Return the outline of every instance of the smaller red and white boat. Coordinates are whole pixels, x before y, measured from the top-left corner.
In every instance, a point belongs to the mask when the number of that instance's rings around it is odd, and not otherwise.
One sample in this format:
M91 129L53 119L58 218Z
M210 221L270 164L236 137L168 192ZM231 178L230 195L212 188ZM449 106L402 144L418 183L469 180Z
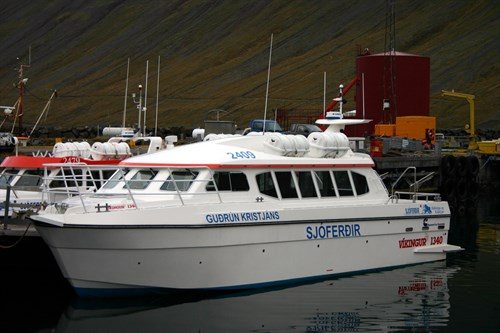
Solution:
M58 201L58 188L64 189L61 194L61 200L68 197L68 189L76 194L99 189L104 183L115 171L108 168L111 166L115 166L125 158L132 156L130 146L123 140L130 140L130 138L113 137L106 142L95 142L92 146L87 142L76 142L56 143L53 148L52 153L37 153L30 156L19 155L6 157L0 165L3 170L0 174L0 216L5 216L5 207L8 200L8 216L14 216L28 212L38 210L44 201ZM160 137L139 137L132 140L139 140L149 141L148 153L157 151L166 148L165 142ZM44 198L42 189L43 185L51 188L56 197ZM63 168L67 165L73 165L72 174L68 174L68 170ZM44 175L44 167L49 165ZM93 166L92 171L87 167Z

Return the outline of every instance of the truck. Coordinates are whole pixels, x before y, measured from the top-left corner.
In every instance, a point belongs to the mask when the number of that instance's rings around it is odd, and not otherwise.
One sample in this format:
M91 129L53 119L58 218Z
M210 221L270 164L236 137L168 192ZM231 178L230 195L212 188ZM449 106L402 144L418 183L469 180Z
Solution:
M283 130L279 124L275 121L273 120L255 119L250 121L249 126L250 127L245 130L245 132L263 132L264 124L265 122L265 131L268 132L283 132Z

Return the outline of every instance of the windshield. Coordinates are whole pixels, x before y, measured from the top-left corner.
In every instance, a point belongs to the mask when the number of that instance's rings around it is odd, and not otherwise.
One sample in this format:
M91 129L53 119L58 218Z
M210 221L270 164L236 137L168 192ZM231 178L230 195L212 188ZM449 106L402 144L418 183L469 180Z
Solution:
M7 188L7 184L10 184L11 180L16 176L19 171L20 170L9 169L5 169L0 175L0 189L5 189Z
M283 131L279 124L277 122L269 120L265 122L266 126L265 124L266 131ZM260 122L255 123L254 128L254 129L258 131L262 131L263 129L263 125L264 121Z
M128 169L124 169L122 170L117 170L108 180L102 187L102 188L107 189L111 189L115 187L119 182L123 180L123 178L129 171Z

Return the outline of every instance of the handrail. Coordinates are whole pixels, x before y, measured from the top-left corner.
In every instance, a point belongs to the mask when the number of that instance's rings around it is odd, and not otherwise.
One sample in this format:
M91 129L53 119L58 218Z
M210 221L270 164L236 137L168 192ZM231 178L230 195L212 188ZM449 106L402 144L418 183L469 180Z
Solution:
M440 200L440 194L438 193L418 192L420 185L429 180L436 174L436 172L432 172L426 175L417 181L416 176L416 167L410 166L405 169L405 170L399 177L392 185L391 190L391 194L388 201L394 200L398 201L400 197L400 194L411 195L414 203L420 197L425 197L426 202L430 196L434 196L436 200ZM414 171L414 182L410 184L409 188L410 188L410 192L399 191L395 191L395 187L409 169ZM414 191L411 191L412 187Z
M132 192L130 188L129 182L125 181L125 175L122 168L120 168L118 169L121 175L121 176L117 182L117 184L123 179L124 182L130 197L136 208L138 207L134 197L133 196Z
M80 199L82 203L83 208L85 212L86 214L87 212L87 210L85 204L83 200L83 198L80 192L80 188L78 185L78 181L77 181L75 173L72 166L70 166L70 170L73 177L73 181L75 182L77 191L78 192L78 196ZM82 180L83 178L83 169L82 171ZM62 167L61 170L64 175Z
M434 177L434 175L437 173L435 172L431 172L420 179L414 183L410 185L410 187L411 189L412 185L417 193L420 186L420 185Z
M418 198L423 197L424 197L427 202L431 196L433 196L435 201L440 201L440 193L422 192L414 192L396 191L394 197L390 198L392 199L396 199L396 201L399 200L401 194L412 196L413 202L415 202Z
M394 189L395 187L402 178L406 173L409 170L413 170L414 172L414 183L416 183L417 182L416 177L416 167L414 166L409 166L411 167L407 167L404 171L394 183L392 184L391 189L391 196L394 195Z
M85 198L92 197L125 196L132 200L135 209L140 209L135 196L153 196L157 195L170 196L174 195L178 198L182 206L187 205L183 196L217 195L219 204L223 202L212 170L206 166L193 166L188 169L203 169L208 170L208 176L203 179L175 179L174 172L178 169L186 170L186 167L168 166L155 166L154 169L167 169L170 175L167 179L125 179L124 167L116 166L91 166L85 165L85 168L80 165L74 165L66 163L58 165L61 169L65 168L70 170L54 176L48 176L47 169L48 165L45 166L44 179L44 184L48 184L52 180L63 180L64 188L56 188L45 185L43 189L44 195L46 192L48 200L52 200L56 194L66 194L68 198L77 195L85 213L89 212L86 206ZM125 191L116 192L111 189L107 189L101 192L82 192L82 188L88 188L88 186L82 186L84 181L91 181L97 187L96 181L100 181L103 186L112 178L105 179L92 177L91 169L96 170L117 170L121 176L113 180L117 185L121 183ZM171 180L176 191L149 192L145 192L140 189L134 190L133 183L164 183ZM195 183L213 183L215 191L205 192L193 192L183 191L179 188L179 184L184 182ZM88 171L87 173L82 170L82 174L76 174L72 168L84 169ZM54 168L55 164L50 164L50 168ZM89 180L86 176L91 175ZM49 195L54 193L54 196ZM76 186L69 186L73 184Z

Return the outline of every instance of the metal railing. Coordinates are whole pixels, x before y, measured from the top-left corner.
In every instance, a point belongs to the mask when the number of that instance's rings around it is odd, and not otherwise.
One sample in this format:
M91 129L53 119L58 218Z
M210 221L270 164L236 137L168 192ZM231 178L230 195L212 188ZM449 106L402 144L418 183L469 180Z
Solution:
M58 167L65 170L60 172L55 176L48 177L46 166L43 190L45 200L50 204L57 203L53 199L60 195L66 195L67 198L78 197L85 213L88 213L86 199L93 198L125 198L130 199L134 209L141 209L138 197L145 197L160 196L167 197L167 200L154 201L161 206L172 205L186 206L188 198L203 196L217 196L216 204L223 202L212 170L205 166L182 167L164 166L157 166L147 169L154 170L168 170L168 178L156 179L138 179L126 179L127 172L126 168L114 166L105 167L101 166L98 167L94 166L71 165L67 164L49 164L51 168ZM209 176L202 179L196 179L197 175L192 179L176 179L173 173L177 170L195 170L198 172L205 170L209 170ZM91 170L116 170L112 177L107 179L96 178L92 176ZM214 190L210 191L189 191L195 183L201 183L213 185ZM164 184L170 182L173 186L175 190L147 190L152 184L157 183ZM61 181L64 186L59 188L51 187L47 185L55 180ZM116 183L112 188L106 189L106 182L111 182ZM74 169L82 170L82 174L75 174ZM185 183L189 183L186 190L182 190ZM103 187L98 186L98 182L104 183ZM118 185L122 191L114 190ZM145 187L139 186L133 184L142 185L147 182ZM178 200L169 200L172 196ZM209 203L215 203L212 199Z
M391 188L391 195L388 201L394 201L394 199L397 203L401 196L408 196L414 203L420 198L424 198L427 202L432 196L434 199L434 201L441 201L440 193L435 193L419 192L420 186L425 182L433 178L436 173L432 172L417 180L417 172L416 167L412 166L411 167L407 167L404 171L392 185ZM403 177L409 170L413 170L413 183L409 183L409 191L395 191L396 186Z

